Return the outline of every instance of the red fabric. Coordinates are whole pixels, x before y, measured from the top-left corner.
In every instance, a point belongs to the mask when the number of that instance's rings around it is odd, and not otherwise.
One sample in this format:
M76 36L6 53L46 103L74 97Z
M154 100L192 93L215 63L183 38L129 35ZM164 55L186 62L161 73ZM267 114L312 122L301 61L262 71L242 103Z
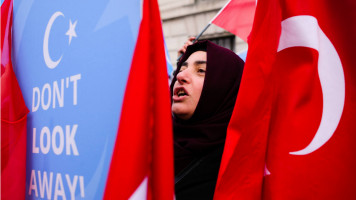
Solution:
M290 0L260 0L258 2L254 24L249 43L249 50L239 93L233 115L229 125L224 153L214 199L355 199L356 159L356 125L354 121L354 114L356 110L356 70L353 55L356 50L355 28L356 18L356 3L352 0L347 0L340 2L320 0L309 1L305 0L298 1ZM311 143L317 132L322 120L327 114L323 113L323 109L327 104L325 95L338 95L336 99L344 97L338 93L324 94L328 92L322 86L320 72L317 67L322 60L321 52L326 50L321 39L316 42L317 49L303 46L291 47L278 51L282 29L281 22L294 17L302 15L311 16L317 20L319 26L334 47L341 62L342 66L344 81L334 82L331 86L338 88L341 84L345 85L344 103L341 116L331 137L316 150L304 155L297 155L289 153L303 149ZM294 34L298 31L298 27L287 27L282 31ZM331 122L335 120L337 113L329 113L327 120ZM332 80L336 75L326 70L327 80ZM304 33L306 40L313 31L309 30ZM331 57L332 53L326 56Z
M25 199L26 160L26 123L28 110L26 106L11 63L11 39L12 17L12 0L5 0L1 7L1 199Z
M157 0L145 0L143 3L143 16L126 89L118 131L104 196L104 199L127 199L134 193L145 177L148 177L148 195L147 199L173 199L174 193L173 154L172 127L170 105L170 98L168 84L163 37Z
M256 0L231 0L212 22L214 24L223 28L236 35L242 39L247 42L247 38L251 31L255 12L256 6Z

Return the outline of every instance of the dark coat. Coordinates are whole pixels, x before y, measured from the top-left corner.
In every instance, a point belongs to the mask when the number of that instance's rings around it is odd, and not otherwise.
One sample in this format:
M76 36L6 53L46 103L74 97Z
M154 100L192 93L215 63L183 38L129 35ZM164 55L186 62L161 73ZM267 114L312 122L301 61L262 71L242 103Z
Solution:
M175 192L177 200L212 200L218 175L221 158L223 152L223 148L220 148L202 157L196 159L187 167L178 174L175 178Z
M191 54L197 51L207 51L207 62L204 82L200 98L196 108L191 118L187 120L183 120L173 115L174 145L174 159L176 183L175 186L175 193L178 200L187 200L191 199L198 200L206 200L213 199L214 192L219 170L224 145L225 141L227 128L236 100L242 74L244 62L233 52L208 41L202 41L189 46L179 62L171 84L171 91L172 95L174 84L177 80L177 75L184 61L186 61Z

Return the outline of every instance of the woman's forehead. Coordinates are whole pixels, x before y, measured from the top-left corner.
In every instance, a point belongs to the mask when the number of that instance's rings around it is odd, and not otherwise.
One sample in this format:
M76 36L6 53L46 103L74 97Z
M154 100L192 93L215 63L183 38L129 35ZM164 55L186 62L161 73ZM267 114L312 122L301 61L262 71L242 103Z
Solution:
M189 58L185 61L188 62L196 62L194 61L199 60L206 61L207 59L207 53L204 51L197 51L193 53L188 57Z

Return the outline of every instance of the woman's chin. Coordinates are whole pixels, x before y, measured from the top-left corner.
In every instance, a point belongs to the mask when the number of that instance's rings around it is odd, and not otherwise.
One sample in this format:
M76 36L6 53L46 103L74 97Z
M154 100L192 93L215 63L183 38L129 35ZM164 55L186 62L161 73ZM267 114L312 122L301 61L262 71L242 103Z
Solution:
M191 114L185 110L180 108L177 106L172 106L172 111L175 116L181 119L186 120L188 119L193 115Z

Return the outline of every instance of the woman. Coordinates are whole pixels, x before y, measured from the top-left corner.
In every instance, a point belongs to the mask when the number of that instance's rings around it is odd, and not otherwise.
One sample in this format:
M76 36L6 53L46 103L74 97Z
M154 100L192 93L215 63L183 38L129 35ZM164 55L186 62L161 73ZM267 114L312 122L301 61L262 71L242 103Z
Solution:
M226 131L235 103L238 91L244 63L235 53L208 41L202 41L189 46L179 62L171 84L172 107L174 132L175 172L175 191L177 199L212 199L218 174L220 163L225 141Z

